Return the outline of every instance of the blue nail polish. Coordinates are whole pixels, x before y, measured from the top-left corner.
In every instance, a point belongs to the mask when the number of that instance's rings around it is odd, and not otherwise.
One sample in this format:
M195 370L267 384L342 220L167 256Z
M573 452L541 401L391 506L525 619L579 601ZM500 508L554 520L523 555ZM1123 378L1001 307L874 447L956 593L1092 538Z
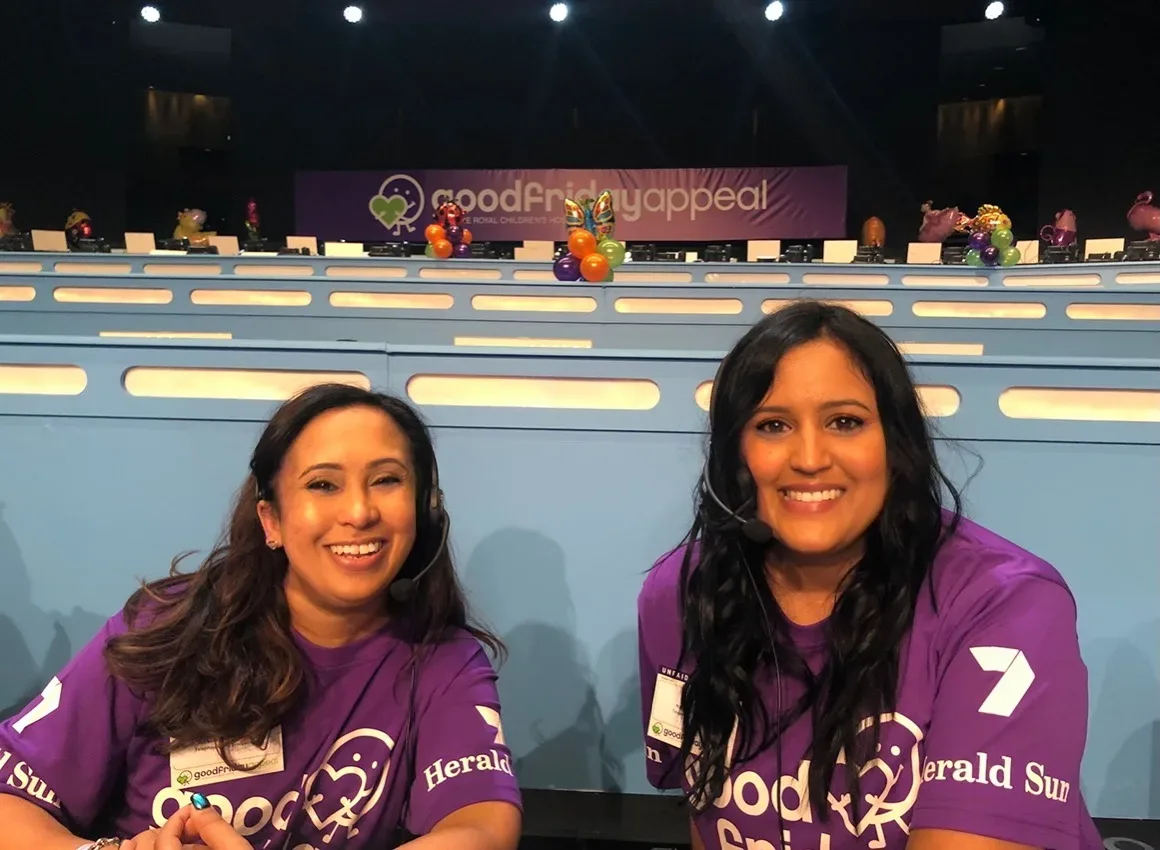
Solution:
M205 796L200 793L195 793L191 795L191 802L195 809L202 810L209 808L210 804Z

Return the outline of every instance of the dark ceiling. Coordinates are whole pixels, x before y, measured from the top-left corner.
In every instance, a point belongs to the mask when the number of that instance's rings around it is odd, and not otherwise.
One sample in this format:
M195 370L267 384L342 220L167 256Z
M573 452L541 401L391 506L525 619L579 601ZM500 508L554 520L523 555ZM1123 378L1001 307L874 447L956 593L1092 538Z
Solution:
M178 0L150 0L169 21L217 26L259 23L264 20L284 22L326 20L341 22L342 8L353 3L365 9L364 23L390 25L407 20L489 21L498 26L537 20L547 21L547 9L554 0L459 0L439 4L396 0L249 0L201 0L197 4ZM868 19L955 24L982 20L987 0L785 0L786 21L844 24L853 20ZM645 16L697 16L711 10L726 17L751 17L762 21L766 0L570 0L573 25L612 22ZM1049 14L1053 4L1048 0L1006 0L1008 16ZM117 0L123 14L136 14L142 3ZM1136 0L1118 0L1126 5Z

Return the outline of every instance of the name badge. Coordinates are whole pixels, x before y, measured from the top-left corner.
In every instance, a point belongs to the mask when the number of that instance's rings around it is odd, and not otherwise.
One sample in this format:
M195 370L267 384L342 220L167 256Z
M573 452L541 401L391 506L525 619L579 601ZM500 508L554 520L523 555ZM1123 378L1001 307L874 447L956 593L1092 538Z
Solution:
M679 748L683 742L681 700L684 686L684 682L663 672L657 674L648 727L648 736L662 742Z
M274 728L262 746L255 746L248 743L238 744L228 748L232 761L250 769L244 771L231 768L221 757L215 743L203 744L173 752L170 757L171 787L184 789L226 782L249 777L281 772L284 768L283 740L281 726Z

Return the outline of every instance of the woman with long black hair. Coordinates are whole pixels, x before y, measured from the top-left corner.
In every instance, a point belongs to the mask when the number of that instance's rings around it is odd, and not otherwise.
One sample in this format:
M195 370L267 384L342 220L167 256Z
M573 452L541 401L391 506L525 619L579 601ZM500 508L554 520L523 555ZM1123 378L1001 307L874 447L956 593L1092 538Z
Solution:
M940 467L920 399L900 351L880 328L844 307L809 301L787 306L764 319L741 339L720 365L711 402L708 456L698 490L695 518L683 544L654 565L639 596L639 640L648 777L659 788L682 788L692 807L693 847L727 850L1019 850L1093 850L1102 846L1079 790L1087 723L1087 675L1078 646L1075 602L1062 577L1046 562L960 516L960 497Z

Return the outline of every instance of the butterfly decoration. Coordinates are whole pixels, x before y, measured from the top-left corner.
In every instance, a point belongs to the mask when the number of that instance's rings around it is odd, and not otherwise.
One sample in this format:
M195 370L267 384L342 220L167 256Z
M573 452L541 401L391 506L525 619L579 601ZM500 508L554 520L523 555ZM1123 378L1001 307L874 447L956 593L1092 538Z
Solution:
M581 203L571 199L564 199L565 217L566 226L569 233L575 229L587 229L587 213L586 206L582 206L583 198Z
M611 239L615 230L615 212L613 206L612 192L605 190L597 198L591 210L592 220L592 226L598 241L606 239Z
M594 200L583 196L576 200L564 199L565 221L569 233L577 228L586 230L593 234L598 242L612 238L615 230L615 216L612 191L605 190Z

